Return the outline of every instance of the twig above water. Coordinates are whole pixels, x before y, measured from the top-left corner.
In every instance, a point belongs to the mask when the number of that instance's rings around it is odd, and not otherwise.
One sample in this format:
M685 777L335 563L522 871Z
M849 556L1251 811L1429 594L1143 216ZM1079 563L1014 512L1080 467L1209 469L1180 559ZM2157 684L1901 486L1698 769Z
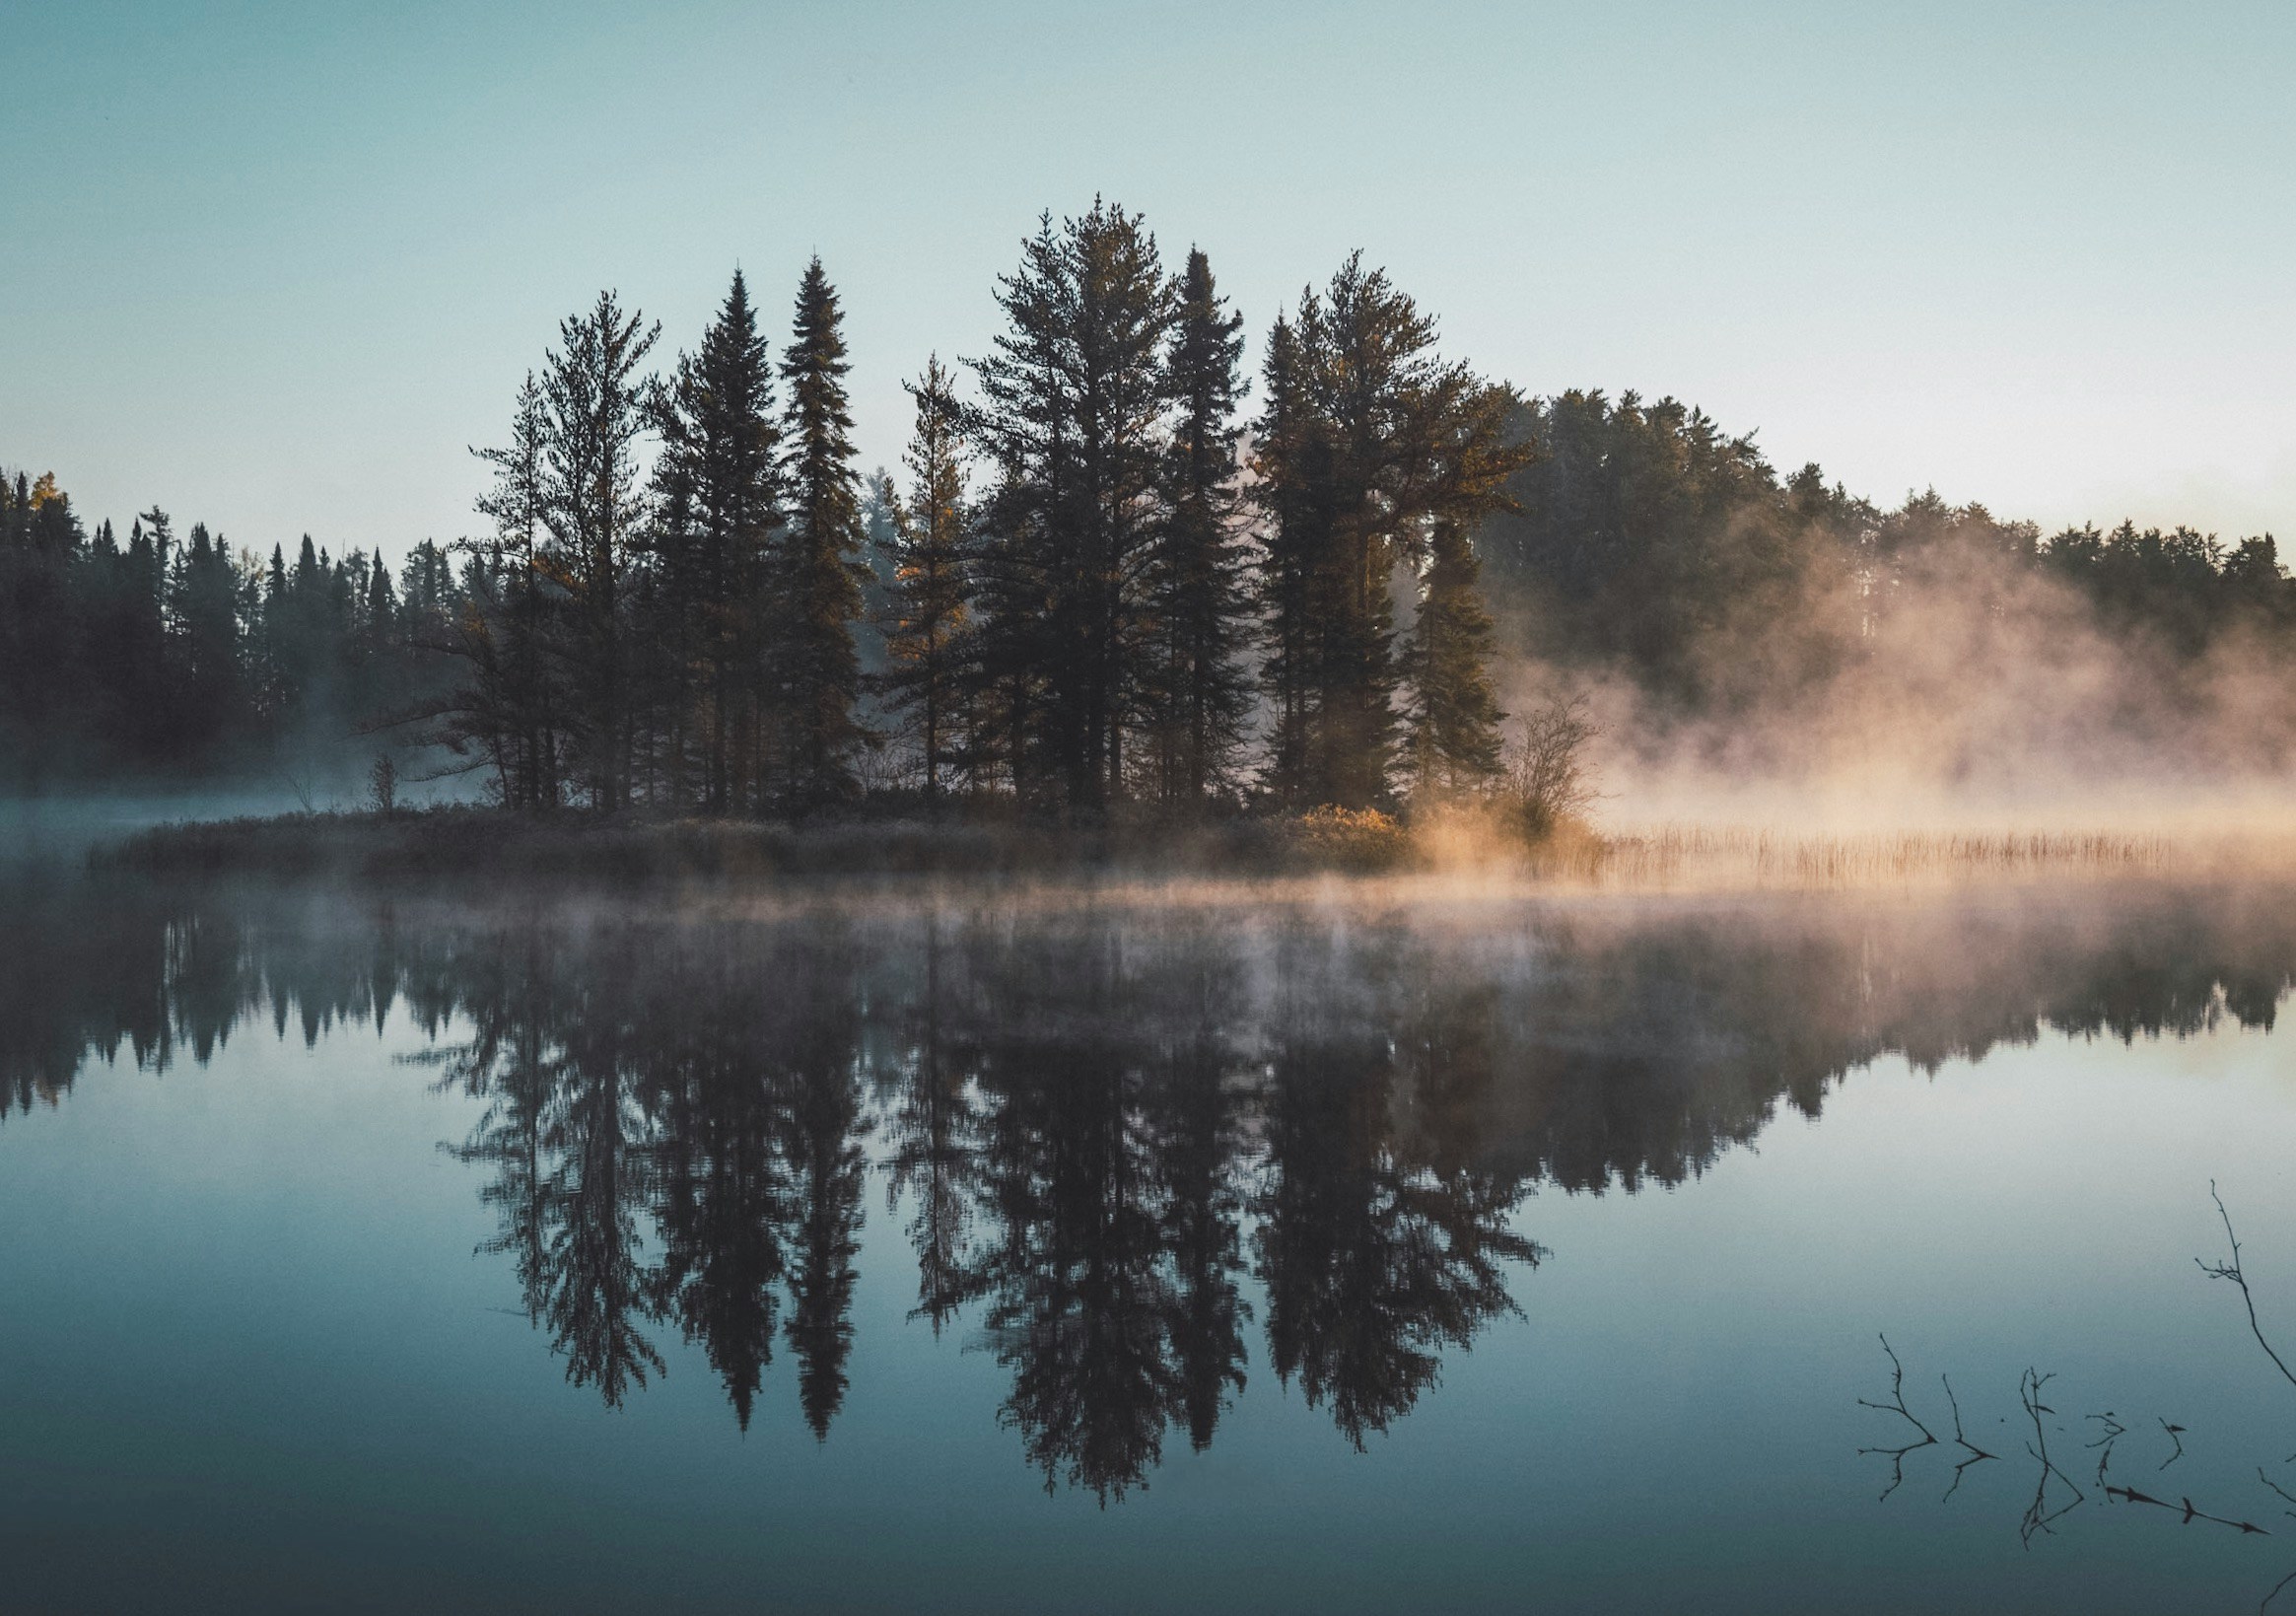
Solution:
M2292 1385L2296 1385L2296 1374L2264 1336L2259 1320L2254 1298L2241 1265L2241 1246L2216 1184L2212 1178L2209 1189L2224 1225L2231 1250L2231 1262L2212 1264L2195 1256L2196 1265L2209 1277L2229 1280L2239 1288L2245 1302L2252 1331L2260 1345L2282 1374Z
M1859 1454L1883 1454L1893 1458L1893 1479L1879 1497L1884 1501L1904 1483L1903 1465L1906 1455L1936 1443L1937 1438L1907 1406L1904 1398L1902 1363L1883 1335L1879 1337L1884 1351L1890 1358L1893 1368L1893 1385L1891 1401L1884 1403L1858 1398L1858 1405L1879 1411L1897 1414L1919 1433L1919 1439L1898 1447L1877 1446L1860 1448Z
M2109 1498L2119 1498L2125 1502L2181 1511L2184 1525L2200 1519L2234 1528L2245 1534L2271 1535L2267 1530L2252 1522L2220 1516L2198 1510L2188 1497L2175 1502L2166 1501L2127 1487L2108 1486L2104 1491Z

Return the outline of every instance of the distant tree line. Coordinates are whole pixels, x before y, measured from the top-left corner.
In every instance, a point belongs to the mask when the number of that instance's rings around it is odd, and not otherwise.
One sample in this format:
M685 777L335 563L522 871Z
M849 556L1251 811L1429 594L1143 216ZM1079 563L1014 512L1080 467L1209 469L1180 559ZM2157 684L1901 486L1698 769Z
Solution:
M1505 717L1495 658L1533 658L1551 677L1625 674L1663 716L1746 715L1887 659L1943 595L2029 635L2046 635L2033 581L2068 586L2104 634L2188 666L2234 642L2283 658L2296 642L2296 594L2267 535L2229 546L2188 529L2040 532L1925 494L1885 512L1808 467L1780 478L1754 445L1678 402L1578 391L1528 399L1437 354L1433 320L1358 255L1272 324L1247 416L1242 327L1199 249L1172 272L1139 215L1099 202L1079 218L1044 219L995 292L1003 320L985 355L953 368L935 356L909 385L916 415L902 479L862 475L851 434L842 305L817 259L801 276L789 340L776 353L738 271L696 348L652 369L660 329L607 293L572 318L517 395L476 538L418 546L395 579L379 555L237 551L199 526L181 539L161 510L89 535L50 476L0 486L0 767L10 783L297 769L317 753L397 746L425 759L407 775L472 775L510 808L738 814L821 812L868 795L1092 816L1129 802L1187 813L1248 805L1375 807L1480 789L1500 774Z
M335 558L305 534L292 557L279 545L263 558L197 524L180 535L168 513L156 507L133 518L124 544L106 520L90 534L53 477L0 476L0 786L23 789L99 779L144 782L281 771L300 779L339 747L346 731L443 678L449 667L434 650L461 599L448 553L432 541L416 546L395 578L383 556L356 549Z
M1478 536L1507 645L1568 667L1618 670L1653 699L1654 714L1747 716L1828 683L1848 668L1891 657L1948 616L1993 623L2013 640L2045 640L2068 603L2081 607L2075 626L2114 642L2133 667L2170 673L2232 646L2296 674L2296 591L2268 534L2228 544L2189 528L2075 527L2046 537L2034 524L1999 520L1981 505L1953 506L1928 491L1887 511L1829 482L1815 463L1781 478L1748 437L1729 437L1705 414L1676 401L1573 391L1511 404L1508 435L1531 450Z

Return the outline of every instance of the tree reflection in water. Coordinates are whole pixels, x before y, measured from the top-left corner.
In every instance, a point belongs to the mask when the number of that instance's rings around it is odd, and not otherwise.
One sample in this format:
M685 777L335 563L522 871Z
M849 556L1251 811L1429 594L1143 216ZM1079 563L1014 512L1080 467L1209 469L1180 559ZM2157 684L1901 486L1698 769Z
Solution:
M572 1380L617 1406L664 1370L667 1331L699 1349L746 1430L782 1342L804 1422L825 1440L845 1399L869 1173L876 1171L917 1267L915 1321L981 1341L1009 1378L1000 1414L1047 1484L1119 1499L1157 1466L1168 1433L1205 1448L1247 1380L1252 1325L1262 1326L1267 1367L1357 1445L1403 1417L1496 1317L1544 1253L1514 1223L1534 1184L1597 1193L1684 1180L1788 1106L1813 1116L1843 1075L1891 1050L1923 1067L2052 1028L2124 1037L2271 1020L2296 959L2296 909L2279 893L2158 889L2088 902L1517 907L1475 914L1100 903L834 909L780 918L376 900L348 917L337 903L42 891L15 905L29 943L0 961L0 1117L55 1101L94 1056L204 1060L245 1020L313 1043L332 1026L408 1015L430 1039L441 1086L483 1101L481 1121L450 1151L481 1171L501 1253Z

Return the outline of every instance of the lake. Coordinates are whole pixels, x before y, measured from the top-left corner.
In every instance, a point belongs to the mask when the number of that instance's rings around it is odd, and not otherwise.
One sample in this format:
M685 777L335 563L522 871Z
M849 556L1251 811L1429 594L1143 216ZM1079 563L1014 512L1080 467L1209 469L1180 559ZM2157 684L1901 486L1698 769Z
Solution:
M1437 886L814 893L768 901L16 883L0 902L0 1606L12 1611L534 1611L2255 1610L2296 1568L2296 1388L2263 1345L2296 1362L2296 1066L2274 1024L2296 969L2296 890L2164 878L1746 896L1537 895Z

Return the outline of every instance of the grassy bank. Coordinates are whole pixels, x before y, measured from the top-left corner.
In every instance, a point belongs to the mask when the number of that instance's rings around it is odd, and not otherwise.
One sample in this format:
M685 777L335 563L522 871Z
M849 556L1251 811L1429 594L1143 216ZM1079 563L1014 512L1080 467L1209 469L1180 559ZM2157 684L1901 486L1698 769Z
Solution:
M612 882L797 879L823 877L939 876L1009 878L1096 874L1260 876L1399 873L1425 864L1425 850L1409 829L1384 814L1332 811L1201 822L1120 818L1094 827L1025 822L941 823L896 818L810 823L522 816L485 808L453 808L392 813L312 813L174 824L151 828L93 850L89 863L99 871L159 876L488 879L572 878Z
M945 878L1001 882L1129 879L1451 876L1483 882L1635 891L1804 890L2153 876L2176 870L2296 869L2295 850L2183 845L2157 834L2054 831L1992 833L1899 831L1845 836L1668 824L1605 835L1573 818L1532 840L1492 809L1454 809L1408 819L1332 808L1196 822L1130 813L1090 827L1011 820L941 823L894 815L813 823L521 816L473 807L387 813L312 813L163 825L97 847L89 862L98 871L165 878L365 878L377 880L786 883L827 878Z

